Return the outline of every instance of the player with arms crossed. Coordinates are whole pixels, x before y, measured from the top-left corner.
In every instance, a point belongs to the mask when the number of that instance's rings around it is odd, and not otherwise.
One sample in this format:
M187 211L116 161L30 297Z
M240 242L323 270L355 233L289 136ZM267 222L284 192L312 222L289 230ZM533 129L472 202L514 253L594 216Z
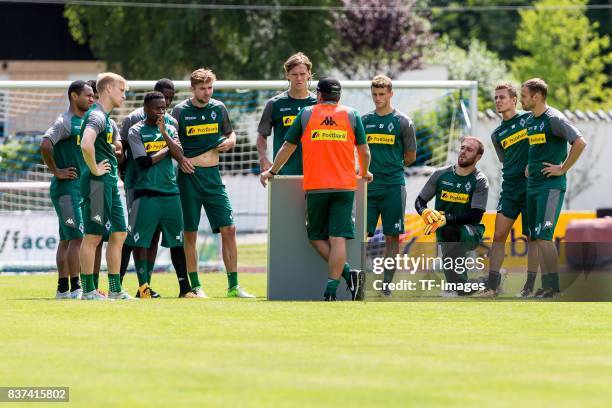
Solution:
M146 94L144 100L144 119L130 127L128 135L132 158L138 166L133 175L134 194L128 229L129 235L126 242L134 248L134 255L139 286L139 298L160 297L149 287L151 276L147 268L147 252L155 249L151 248L156 231L161 230L163 234L162 245L170 248L171 258L176 271L180 287L179 297L195 297L189 283L183 244L183 217L174 168L171 157L180 162L185 159L174 126L166 123L165 114L167 102L161 92L154 91Z
M353 205L356 186L355 145L359 154L361 175L368 182L372 180L372 174L368 171L370 155L361 119L355 110L339 104L341 89L340 82L333 78L323 78L317 84L317 104L301 110L287 134L283 145L270 169L260 175L261 184L265 187L270 179L274 177L297 148L300 141L303 147L304 190L306 191L306 228L310 242L329 267L329 276L324 295L325 301L335 301L340 277L344 276L353 300L363 300L365 277L364 271L351 271L346 261L346 239L354 239Z
M285 135L292 124L296 116L304 107L316 104L316 96L307 90L312 76L312 64L307 56L300 52L291 56L284 64L285 77L289 82L289 90L274 97L267 101L258 128L257 148L259 155L261 170L265 171L269 169L271 164L267 157L267 138L274 129L273 148L273 157L275 158L283 143ZM298 145L297 149L280 171L279 175L302 175L302 153L301 144Z
M95 251L105 235L109 235L106 254L109 282L109 299L133 299L122 289L119 272L122 246L126 236L126 225L123 207L118 188L117 155L123 154L120 140L113 141L114 130L109 117L110 112L124 102L127 84L124 78L114 73L103 73L98 76L97 85L100 100L89 109L84 118L81 130L81 148L86 166L81 176L81 192L83 199L83 214L85 234L81 247L80 258L82 279L84 288L83 299L90 300L105 300L96 290L93 278Z
M56 299L81 298L82 292L79 279L80 268L79 261L79 252L84 230L81 208L81 195L79 185L79 176L84 164L80 148L80 133L83 117L94 101L94 91L85 81L78 80L71 83L68 89L69 109L60 115L45 133L40 146L43 160L53 174L50 189L50 196L59 221L59 231L60 241L57 249L56 260L58 271L58 284L56 294Z
M180 168L177 179L183 212L185 234L185 252L191 285L198 297L206 297L198 278L197 237L202 205L205 210L213 233L221 233L222 252L228 280L227 297L254 298L238 285L236 229L233 218L231 205L219 169L219 153L228 151L233 148L236 142L236 135L232 128L227 109L223 103L213 98L213 86L216 76L211 70L199 69L192 73L190 78L193 97L182 102L175 107L172 114L179 124L178 133L185 157L179 164Z
M527 173L527 208L530 239L534 240L538 247L539 260L542 276L542 287L536 291L535 297L542 298L554 297L560 291L558 269L558 252L552 237L560 214L566 189L566 174L581 155L586 143L579 130L558 110L547 105L546 101L548 86L542 79L534 78L523 83L521 90L521 105L532 113L528 124L529 147ZM567 143L572 144L568 156Z
M123 179L125 191L126 203L128 215L131 210L134 197L134 186L138 164L133 160L128 139L128 133L130 128L137 123L145 119L144 107L140 107L131 112L123 121L120 134L124 153ZM170 79L162 78L155 83L153 90L163 93L166 104L166 109L169 109L175 94L175 88L173 83ZM147 259L145 267L147 271L149 284L154 267L160 235L161 231L157 230L153 235L150 247L147 251ZM123 246L120 273L122 283L128 266L133 247L132 248L127 239ZM172 125L175 129L179 126L176 121L169 113L164 113L164 118L165 124ZM155 292L149 286L149 291L153 298L157 296Z
M455 259L466 256L466 252L475 249L482 239L485 228L481 221L486 208L488 196L488 181L485 174L476 169L476 165L484 153L484 145L478 138L468 136L462 139L457 165L450 165L436 170L431 176L416 199L415 208L426 223L425 234L428 235L435 232L437 240L441 244L443 258L451 258ZM464 287L468 282L467 272L459 273L449 268L444 268L446 282L456 284L458 288ZM455 290L442 291L442 297L448 297L471 294L471 292L459 289ZM427 203L435 197L435 209L427 209Z
M385 238L385 257L395 257L399 251L399 237L404 231L404 219L406 196L405 182L403 170L404 166L408 166L416 160L416 139L414 125L408 116L393 107L390 102L393 95L391 79L383 75L379 75L373 78L371 85L371 93L376 109L361 118L365 129L367 141L371 154L371 162L370 169L374 178L368 186L367 224L368 236L374 236L379 217L382 217L382 225ZM395 269L385 270L383 284L392 282ZM384 296L391 296L391 291L386 288L381 291Z

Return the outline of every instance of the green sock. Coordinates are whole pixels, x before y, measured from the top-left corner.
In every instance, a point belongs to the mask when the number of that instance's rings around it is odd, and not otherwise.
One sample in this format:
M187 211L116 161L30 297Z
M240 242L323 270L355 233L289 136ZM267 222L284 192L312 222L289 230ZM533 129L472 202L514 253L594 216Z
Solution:
M559 274L557 273L550 273L549 276L549 284L551 288L558 292L560 291L559 280Z
M108 276L109 282L109 291L114 293L118 293L122 291L122 289L120 279L120 274L110 274L109 272Z
M81 281L83 285L83 290L85 293L93 291L96 289L94 282L94 278L93 275L91 275L81 274Z
M147 263L147 262L143 260L140 260L135 262L135 266L138 280L139 286L142 286L143 284L148 282Z
M99 273L94 273L93 275L89 275L93 277L93 281L95 286L95 289L98 289L99 287Z
M194 288L201 287L198 276L198 272L188 272L191 288Z
M146 263L147 269L147 281L150 285L151 281L152 275L155 264L155 262L151 262L147 261Z
M347 263L345 263L343 269L342 274L342 276L348 284L349 280L350 282L350 265Z
M551 275L553 274L547 273L542 275L542 288L552 288L551 281Z
M238 277L237 272L229 272L227 273L228 285L228 289L231 289L237 286L238 286Z
M384 270L383 281L385 283L390 283L394 280L393 279L395 273L395 269L386 269Z
M339 284L339 280L337 280L329 278L327 282L326 290L325 291L325 295L335 295L337 291L337 288Z

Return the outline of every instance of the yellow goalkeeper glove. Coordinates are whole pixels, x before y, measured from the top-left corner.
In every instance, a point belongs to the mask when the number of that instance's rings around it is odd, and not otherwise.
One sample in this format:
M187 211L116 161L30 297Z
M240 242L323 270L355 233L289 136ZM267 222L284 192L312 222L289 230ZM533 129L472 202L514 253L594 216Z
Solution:
M440 220L441 216L441 214L437 211L436 210L427 208L423 211L421 215L425 223L425 224L429 225Z
M446 225L446 218L444 214L445 213L437 213L440 215L440 219L437 221L430 224L426 225L424 232L425 235L429 235L435 233L437 229Z

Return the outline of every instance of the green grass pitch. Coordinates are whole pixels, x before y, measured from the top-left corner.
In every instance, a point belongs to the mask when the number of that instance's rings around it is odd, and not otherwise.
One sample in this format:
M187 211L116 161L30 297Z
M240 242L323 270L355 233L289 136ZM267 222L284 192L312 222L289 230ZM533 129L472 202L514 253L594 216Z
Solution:
M371 302L367 303L265 302L265 274L242 274L240 283L260 298L255 300L224 299L225 275L207 274L201 276L211 300L174 299L177 289L174 274L155 274L152 285L165 299L133 302L53 301L55 275L0 276L0 386L70 386L70 403L48 405L93 407L280 406L399 406L504 406L610 406L612 375L612 303L480 302ZM127 288L131 294L137 289L133 273L127 277ZM101 277L101 288L107 288L107 278ZM40 407L43 403L18 405Z

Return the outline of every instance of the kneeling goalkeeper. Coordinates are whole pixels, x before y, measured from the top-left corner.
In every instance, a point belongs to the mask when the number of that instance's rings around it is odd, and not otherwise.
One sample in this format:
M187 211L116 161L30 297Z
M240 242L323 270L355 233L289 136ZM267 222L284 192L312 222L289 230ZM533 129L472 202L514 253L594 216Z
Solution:
M416 209L426 223L425 234L436 233L437 242L442 243L442 258L453 258L464 257L467 251L475 249L482 239L485 227L480 223L486 208L488 193L488 181L485 175L476 169L476 164L481 158L484 152L484 145L480 140L474 137L465 137L462 141L457 164L444 167L436 170L431 176L417 198L415 204ZM467 284L467 272L459 273L452 269L444 268L445 278L448 283ZM443 292L443 296L453 296L467 293L462 291L456 292ZM435 197L435 209L427 209L427 203Z

